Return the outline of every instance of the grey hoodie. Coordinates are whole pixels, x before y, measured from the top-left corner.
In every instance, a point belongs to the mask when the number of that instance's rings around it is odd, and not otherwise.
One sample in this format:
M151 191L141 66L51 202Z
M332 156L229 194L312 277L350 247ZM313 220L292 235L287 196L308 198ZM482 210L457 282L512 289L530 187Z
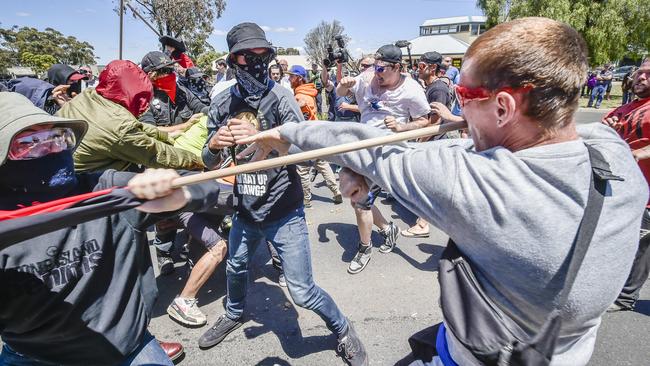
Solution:
M405 144L372 148L331 157L332 162L345 166L367 177L390 193L407 208L447 233L474 265L479 282L494 302L530 333L537 330L553 308L565 276L563 264L573 241L586 204L591 171L584 140L601 152L610 165L614 174L623 177L624 181L611 181L597 229L564 309L564 321L552 365L586 365L591 356L601 316L618 295L628 275L638 244L641 219L648 196L647 185L627 146L612 129L601 124L578 125L581 140L540 146L514 152L498 147L477 153L472 148L471 140L443 140L420 144ZM281 136L304 151L378 136L386 133L360 124L311 122L307 124L287 123L280 128ZM451 355L458 364L471 365L477 363L448 330L447 335Z

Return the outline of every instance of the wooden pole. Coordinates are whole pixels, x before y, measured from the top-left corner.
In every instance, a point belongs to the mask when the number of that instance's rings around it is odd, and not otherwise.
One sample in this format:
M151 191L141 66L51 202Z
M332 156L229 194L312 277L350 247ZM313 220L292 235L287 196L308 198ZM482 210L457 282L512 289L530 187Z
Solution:
M467 127L466 122L454 122L389 135L318 149L245 164L178 178L174 180L172 187L177 188L182 186L204 182L210 180L241 174L254 172L321 158L357 150L409 140L429 136L439 135L447 132L462 129Z

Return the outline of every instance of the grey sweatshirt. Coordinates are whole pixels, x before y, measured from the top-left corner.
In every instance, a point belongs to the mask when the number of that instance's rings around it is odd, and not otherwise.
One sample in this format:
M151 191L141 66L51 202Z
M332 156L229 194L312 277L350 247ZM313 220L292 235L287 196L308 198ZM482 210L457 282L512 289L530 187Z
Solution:
M427 143L385 146L333 156L328 159L367 177L390 193L408 209L447 233L474 265L479 282L494 302L530 333L539 329L557 300L566 269L561 267L570 249L586 205L591 171L587 151L582 140L539 146L515 152L499 147L476 153L470 140L440 140ZM618 295L628 275L638 244L641 218L648 196L647 185L627 146L612 129L601 124L577 126L580 137L601 152L610 164L614 174L624 178L622 182L612 181L593 240L578 274L563 315L564 321L552 365L586 365L591 356L601 316ZM301 124L289 123L280 128L281 136L304 151L378 136L386 133L375 128L353 123L310 122ZM447 335L451 355L461 366L477 363L448 330Z

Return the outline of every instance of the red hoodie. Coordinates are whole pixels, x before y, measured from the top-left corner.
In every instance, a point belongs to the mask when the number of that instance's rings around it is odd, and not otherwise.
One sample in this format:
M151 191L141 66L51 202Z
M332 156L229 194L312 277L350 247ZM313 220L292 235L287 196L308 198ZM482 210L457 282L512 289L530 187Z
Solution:
M146 73L131 61L123 60L116 60L109 63L99 76L99 81L95 91L103 97L126 108L137 118L148 109L151 100L153 96L153 87Z
M315 98L318 94L318 90L316 88L314 83L307 83L299 86L294 89L295 97L297 101L306 120L317 120L317 108Z

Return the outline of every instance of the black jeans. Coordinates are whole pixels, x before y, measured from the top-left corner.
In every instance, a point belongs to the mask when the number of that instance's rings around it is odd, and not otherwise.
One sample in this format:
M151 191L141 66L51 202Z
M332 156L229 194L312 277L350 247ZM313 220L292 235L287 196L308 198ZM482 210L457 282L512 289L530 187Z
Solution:
M648 278L650 271L650 250L648 250L650 243L650 213L647 208L642 219L641 232L639 245L632 267L630 274L620 294L616 301L617 305L632 309L638 299L642 286Z

